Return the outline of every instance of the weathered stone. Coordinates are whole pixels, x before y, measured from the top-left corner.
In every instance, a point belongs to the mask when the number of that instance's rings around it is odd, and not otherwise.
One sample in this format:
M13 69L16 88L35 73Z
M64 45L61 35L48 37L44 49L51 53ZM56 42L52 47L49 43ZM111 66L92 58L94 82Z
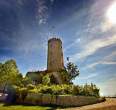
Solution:
M57 95L43 94L39 94L29 93L24 101L25 102L19 102L22 103L36 105L54 105L67 107L70 106L81 106L85 105L92 104L100 102L100 98L98 98L90 96L79 96L63 95Z
M48 55L47 66L47 70L50 71L58 71L62 69L64 69L63 53L62 50L62 41L60 39L56 38L51 38L53 39L49 39L48 44Z

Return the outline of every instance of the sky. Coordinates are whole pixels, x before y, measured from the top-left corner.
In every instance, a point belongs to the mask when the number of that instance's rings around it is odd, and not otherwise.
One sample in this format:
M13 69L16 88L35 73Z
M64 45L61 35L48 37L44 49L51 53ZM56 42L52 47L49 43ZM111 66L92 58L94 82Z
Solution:
M66 58L69 57L69 60L77 65L80 71L79 77L75 77L74 84L82 84L94 82L100 89L101 95L112 95L116 94L116 19L115 21L116 15L116 0L0 0L0 62L3 62L9 59L15 59L17 63L19 70L24 76L28 71L32 71L45 70L47 66L47 40L53 37L57 37L61 39L63 43L64 62L67 63Z

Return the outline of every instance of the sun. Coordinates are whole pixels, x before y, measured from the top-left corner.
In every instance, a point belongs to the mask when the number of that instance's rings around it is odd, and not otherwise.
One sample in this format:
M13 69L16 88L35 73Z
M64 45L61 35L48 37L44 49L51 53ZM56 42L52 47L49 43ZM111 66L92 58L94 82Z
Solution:
M110 23L115 24L116 24L116 2L114 2L108 9L106 15Z

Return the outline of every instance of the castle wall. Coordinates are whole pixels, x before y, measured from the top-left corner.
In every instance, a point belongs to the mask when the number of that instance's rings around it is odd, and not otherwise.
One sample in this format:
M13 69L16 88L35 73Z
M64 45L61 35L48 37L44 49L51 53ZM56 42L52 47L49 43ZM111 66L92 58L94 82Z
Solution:
M62 41L61 40L56 38L53 38L49 40L48 43L48 53L47 66L47 70L50 71L58 71L62 69L64 69L63 53L62 48Z
M66 107L81 106L93 104L100 102L103 102L104 101L103 98L99 98L92 96L81 96L65 95L54 95L46 94L32 93L28 93L28 94L24 100L24 101L19 99L18 98L16 102L20 104L21 103L22 105L22 103L26 104L35 105L52 105Z

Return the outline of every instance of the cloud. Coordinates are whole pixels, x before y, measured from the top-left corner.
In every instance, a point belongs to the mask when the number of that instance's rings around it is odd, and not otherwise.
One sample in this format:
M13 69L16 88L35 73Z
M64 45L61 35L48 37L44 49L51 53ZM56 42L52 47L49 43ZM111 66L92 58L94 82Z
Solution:
M77 39L72 43L66 47L65 46L64 51L66 51L71 48L77 44L79 44L81 41L81 39L79 38Z
M115 74L112 78L108 79L103 82L97 84L98 86L99 88L100 86L100 93L101 93L105 96L112 96L116 95L116 86L115 88L116 82L116 76Z
M48 6L46 2L46 0L37 0L38 6L38 11L37 18L39 22L39 24L46 24L47 20L49 17L48 10ZM54 0L50 1L53 2L53 1Z
M99 74L93 73L91 74L87 75L89 76L79 77L79 79L83 80L87 80L95 77Z
M50 0L52 4L55 0Z
M116 65L116 64L115 60L114 62L113 59L116 55L116 54L115 50L114 52L110 53L111 54L105 57L101 60L90 64L85 67L84 69L86 69L95 68L96 66L101 64L106 65Z
M101 28L102 32L106 32L115 26L113 25L106 20L101 24Z
M71 56L71 60L74 62L79 61L77 60L82 60L86 58L91 55L92 55L97 51L102 48L112 45L116 43L116 35L112 35L114 36L106 38L102 39L104 38L100 39L101 38L95 39L86 44L84 44L83 50L79 53L75 53L75 54Z
M106 21L105 14L107 9L109 5L112 1L109 1L107 0L107 2L102 1L94 2L94 3L87 12L84 8L81 12L77 12L80 14L79 15L75 14L73 16L69 21L74 20L80 18L80 19L86 16L86 21L81 21L79 22L83 22L77 30L76 34L79 34L75 36L78 38L75 40L65 48L65 51L68 51L69 49L74 48L81 49L81 53L80 50L76 53L70 56L70 60L74 62L78 62L77 61L86 59L88 56L93 55L100 49L101 49L108 46L112 45L116 43L116 37L115 32L116 32ZM101 9L100 11L98 10ZM83 24L84 22L84 26ZM77 46L78 44L78 48Z

